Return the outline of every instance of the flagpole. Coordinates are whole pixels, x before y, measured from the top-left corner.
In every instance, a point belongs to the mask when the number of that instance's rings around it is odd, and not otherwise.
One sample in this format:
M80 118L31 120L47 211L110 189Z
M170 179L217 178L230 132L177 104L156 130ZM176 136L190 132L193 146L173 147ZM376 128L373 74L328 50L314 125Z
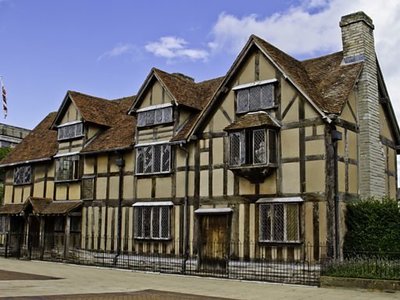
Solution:
M2 103L4 115L5 120L6 119L8 111L7 104L7 93L4 84L3 80L3 76L1 74L0 76L0 84L2 99Z

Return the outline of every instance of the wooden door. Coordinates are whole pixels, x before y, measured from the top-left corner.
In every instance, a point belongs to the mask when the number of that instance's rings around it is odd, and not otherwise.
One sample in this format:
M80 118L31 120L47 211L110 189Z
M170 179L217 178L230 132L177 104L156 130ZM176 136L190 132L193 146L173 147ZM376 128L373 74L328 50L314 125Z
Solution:
M217 271L215 270L226 271L229 252L230 220L230 215L224 214L218 215L204 215L200 216L200 247L199 251L200 257L200 268L204 270L210 270Z

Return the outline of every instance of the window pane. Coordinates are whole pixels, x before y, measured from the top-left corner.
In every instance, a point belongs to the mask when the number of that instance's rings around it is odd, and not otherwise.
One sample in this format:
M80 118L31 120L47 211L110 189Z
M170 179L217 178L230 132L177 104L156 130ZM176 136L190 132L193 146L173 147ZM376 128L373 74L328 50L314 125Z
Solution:
M77 123L75 124L69 125L58 128L58 139L68 139L78 137L82 135L83 133L83 124L81 123Z
M160 236L160 208L158 207L152 207L152 237L155 238L159 238Z
M269 205L260 205L259 210L260 233L260 240L265 241L270 241L271 239L271 206Z
M158 124L159 124L163 122L163 113L162 109L158 109L156 110L155 111L155 122L153 123Z
M152 111L148 111L144 112L145 116L145 125L152 125L154 124L155 112L154 110L150 110Z
M276 163L277 161L277 141L276 132L273 130L269 130L269 162L272 163Z
M259 110L261 107L261 102L260 104L261 98L261 86L256 86L249 89L249 110L252 111Z
M284 239L284 204L274 204L273 207L274 212L273 223L273 240L278 241L283 241Z
M137 168L136 171L138 174L142 174L144 171L144 155L143 148L137 148L136 151L137 151L136 168Z
M142 213L143 215L143 211L142 207L136 207L135 210L136 215L135 216L135 226L134 230L135 234L135 237L143 237L143 218Z
M168 107L163 109L163 121L164 123L168 122L172 122L173 118L173 112L172 107Z
M165 206L166 207L161 207L161 236L159 237L165 238L169 238L170 227L169 224L170 224L169 220L169 216L170 208Z
M274 97L275 99L274 92L274 85L272 84L269 84L261 86L261 108L263 108L263 109L272 107L274 104Z
M152 237L151 236L151 207L144 207L142 208L143 212L143 237L148 238Z
M146 124L146 122L145 113L141 112L142 113L138 113L137 124L139 127L147 125Z
M160 172L161 168L161 145L157 145L153 146L153 172Z
M237 111L238 113L247 112L249 111L249 99L248 101L249 94L247 89L243 89L245 90L238 90L237 93Z
M240 151L241 147L240 142L240 133L231 133L230 136L230 165L234 166L238 166L241 164L240 155Z
M264 129L260 129L258 130L254 130L253 133L253 146L254 154L253 163L256 164L266 163L266 150L265 135L265 131Z
M30 165L28 166L22 166L14 168L14 183L17 184L24 184L31 183L31 167Z
M299 239L299 228L298 220L299 208L298 204L288 204L287 207L287 225L286 223L287 229L287 240L290 241L298 241Z
M152 147L150 146L146 147L143 147L144 155L144 173L152 173L152 164L153 158Z
M162 145L162 172L166 172L170 171L170 165L171 153L171 149L170 145Z

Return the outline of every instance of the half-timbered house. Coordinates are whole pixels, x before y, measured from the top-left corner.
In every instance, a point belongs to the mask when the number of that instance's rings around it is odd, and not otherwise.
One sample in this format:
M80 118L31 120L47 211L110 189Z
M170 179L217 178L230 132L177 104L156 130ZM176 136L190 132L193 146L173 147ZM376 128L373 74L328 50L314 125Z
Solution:
M397 183L396 155L400 144L400 132L374 49L373 21L361 11L341 18L343 50L325 56L299 61L259 37L252 35L225 76L201 82L179 73L169 73L153 68L135 96L111 101L69 91L58 111L47 116L1 164L6 169L5 204L0 210L6 229L36 236L34 243L50 247L56 244L54 238L46 244L46 234L63 233L60 242L64 248L73 247L99 251L188 255L197 254L201 265L214 264L223 268L227 257L234 259L255 259L265 257L279 260L300 259L306 255L311 260L340 254L345 229L344 216L345 204L363 197L378 196L396 197ZM312 251L305 253L305 245L313 245Z

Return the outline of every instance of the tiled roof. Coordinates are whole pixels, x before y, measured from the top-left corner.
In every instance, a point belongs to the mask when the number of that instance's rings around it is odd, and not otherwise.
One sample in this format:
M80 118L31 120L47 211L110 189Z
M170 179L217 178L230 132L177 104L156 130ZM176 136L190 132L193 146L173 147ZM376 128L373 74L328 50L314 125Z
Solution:
M199 90L199 94L198 101L201 108L202 109L207 105L212 98L217 89L223 81L224 77L219 77L217 78L197 83L197 89ZM188 136L200 116L200 112L193 112L181 129L179 130L171 140L171 142L186 140L190 136Z
M19 203L17 204L8 204L0 205L0 215L19 215L23 210L25 206L25 204L23 203Z
M16 146L0 163L2 165L7 165L17 163L22 163L26 161L32 161L36 160L47 159L51 157L56 154L57 150L57 131L49 129L54 120L56 116L55 112L48 115L23 139L21 143Z
M336 114L340 114L357 79L363 67L363 63L357 63L345 65L341 65L343 58L343 52L338 52L329 55L313 59L303 61L302 63L310 78L314 83L322 97L322 105L321 109L328 113Z
M272 118L268 113L264 112L257 112L255 113L248 113L240 117L234 122L225 128L224 130L228 131L237 130L248 128L264 126L273 127L280 127L280 126L277 121Z

